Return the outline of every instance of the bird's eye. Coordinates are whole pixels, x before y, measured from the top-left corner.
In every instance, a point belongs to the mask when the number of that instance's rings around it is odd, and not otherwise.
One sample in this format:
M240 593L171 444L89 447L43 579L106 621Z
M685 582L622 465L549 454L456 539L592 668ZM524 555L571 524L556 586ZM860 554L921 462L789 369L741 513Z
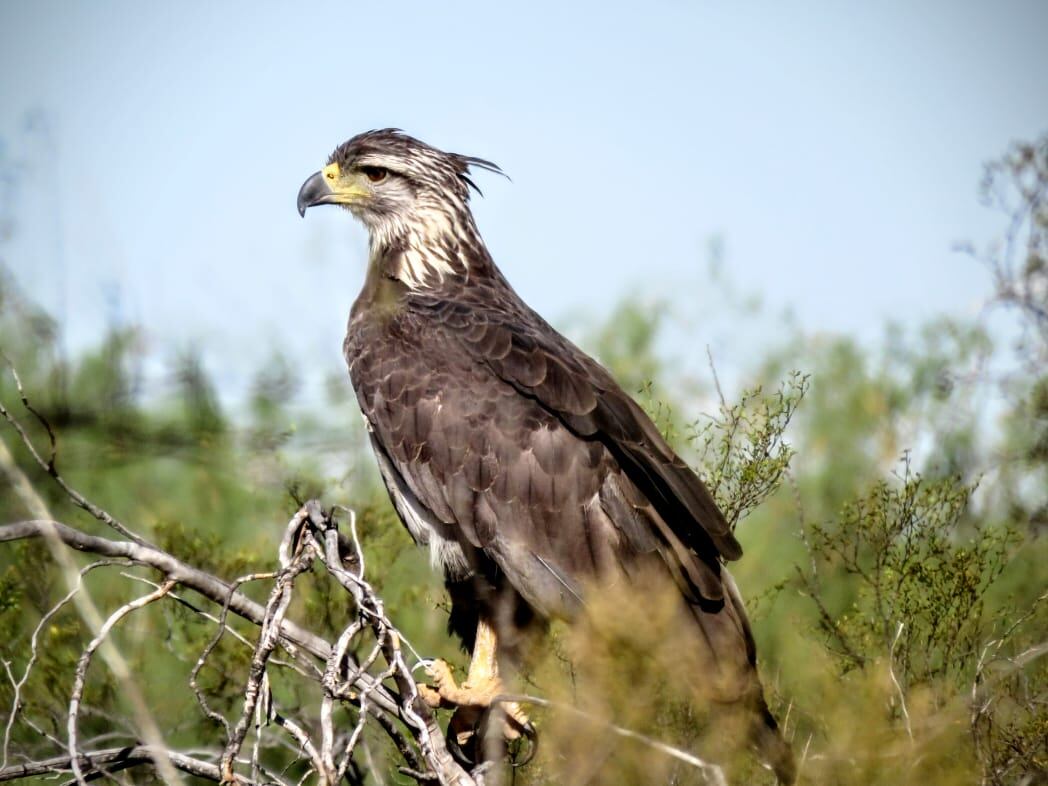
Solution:
M380 182L386 178L388 171L380 167L365 166L360 169L370 181L374 183Z

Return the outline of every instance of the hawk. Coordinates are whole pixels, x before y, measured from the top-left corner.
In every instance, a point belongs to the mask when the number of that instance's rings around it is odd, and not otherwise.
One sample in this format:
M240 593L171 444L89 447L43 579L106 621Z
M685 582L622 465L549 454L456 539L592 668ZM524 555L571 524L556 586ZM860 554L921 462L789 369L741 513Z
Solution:
M319 204L341 205L366 225L371 240L366 282L351 310L343 353L382 477L396 511L416 542L429 548L433 564L443 571L453 605L449 625L473 654L467 679L459 686L441 661L434 665L425 698L435 705L482 708L502 691L498 658L511 657L522 630L549 618L573 619L586 609L586 590L606 582L637 582L644 571L656 570L674 581L692 634L687 642L699 656L714 704L745 707L752 741L783 783L794 780L793 759L765 702L757 674L754 642L740 595L723 562L740 558L742 549L702 481L673 450L641 408L618 385L607 370L554 329L519 297L489 255L470 211L471 168L500 173L498 166L479 158L444 152L392 128L365 132L336 147L324 168L307 178L298 195L298 212ZM530 724L518 706L509 706L507 725L531 733Z

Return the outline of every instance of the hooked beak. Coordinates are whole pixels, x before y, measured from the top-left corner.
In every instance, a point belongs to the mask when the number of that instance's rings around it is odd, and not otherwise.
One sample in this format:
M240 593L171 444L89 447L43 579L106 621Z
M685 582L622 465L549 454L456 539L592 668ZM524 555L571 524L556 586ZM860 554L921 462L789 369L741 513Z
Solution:
M298 194L297 201L298 212L304 217L307 207L323 204L337 204L336 197L323 173L319 171L309 177L303 184Z

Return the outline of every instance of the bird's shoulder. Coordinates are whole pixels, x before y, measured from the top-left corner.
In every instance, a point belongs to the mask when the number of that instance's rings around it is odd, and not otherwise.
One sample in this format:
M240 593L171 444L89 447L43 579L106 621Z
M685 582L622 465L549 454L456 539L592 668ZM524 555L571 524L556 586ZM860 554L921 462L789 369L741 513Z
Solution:
M446 351L460 355L521 392L525 391L551 409L571 415L590 413L598 406L599 397L619 387L607 370L553 327L531 308L505 283L497 280L474 285L452 297L421 293L409 298L402 316L405 321L446 346Z

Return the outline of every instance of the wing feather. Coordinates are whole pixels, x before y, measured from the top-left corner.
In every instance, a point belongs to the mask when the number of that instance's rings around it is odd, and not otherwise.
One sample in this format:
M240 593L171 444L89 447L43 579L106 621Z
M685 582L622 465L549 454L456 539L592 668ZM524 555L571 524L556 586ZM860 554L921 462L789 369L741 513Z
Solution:
M582 582L615 568L634 564L637 555L661 556L689 600L723 601L719 557L734 559L742 552L704 485L674 453L642 410L621 390L606 371L518 302L470 302L415 298L394 327L381 326L350 333L345 347L358 399L394 477L440 527L453 534L468 553L481 548L532 606L548 615L576 605Z
M537 400L577 434L600 440L610 449L630 477L648 497L676 537L687 546L708 557L711 553L727 560L739 559L742 549L702 480L678 457L643 410L617 384L607 371L523 305L510 321L504 313L494 313L480 305L473 312L474 321L486 325L485 333L512 333L511 350L504 358L485 354L479 344L470 344L470 352L523 394ZM463 341L469 345L470 330L462 334Z

